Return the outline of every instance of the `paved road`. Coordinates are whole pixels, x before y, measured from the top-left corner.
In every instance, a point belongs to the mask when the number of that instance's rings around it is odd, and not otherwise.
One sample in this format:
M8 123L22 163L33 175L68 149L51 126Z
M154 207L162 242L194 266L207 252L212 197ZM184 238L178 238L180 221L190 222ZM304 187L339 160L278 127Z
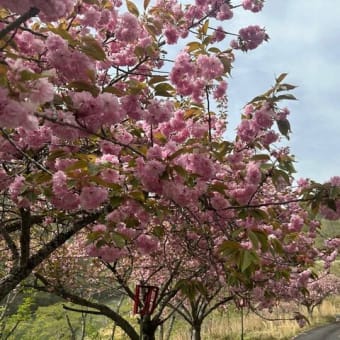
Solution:
M340 340L340 322L338 322L332 324L314 329L307 332L303 333L295 338L293 339L296 340Z

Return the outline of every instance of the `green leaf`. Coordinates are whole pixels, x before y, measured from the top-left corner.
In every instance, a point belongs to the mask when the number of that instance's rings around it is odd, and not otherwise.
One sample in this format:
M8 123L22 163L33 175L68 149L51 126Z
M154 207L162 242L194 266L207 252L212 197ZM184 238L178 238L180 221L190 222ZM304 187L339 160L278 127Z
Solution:
M70 35L68 31L59 26L58 28L53 27L51 24L47 24L49 25L47 26L49 30L50 31L58 35L68 42L69 45L73 47L77 46L78 42Z
M5 87L9 86L8 85L8 81L7 77L8 67L7 65L0 64L0 86Z
M285 171L277 169L273 168L275 169L272 169L272 180L274 184L274 185L278 185L282 179L289 185L291 184L291 180L289 176Z
M68 156L68 153L64 150L54 150L56 151L51 151L51 152L48 157L48 160L53 161L57 159L58 158L63 158Z
M99 164L95 163L88 163L88 172L90 176L95 176L100 172L102 167Z
M283 120L278 120L277 123L278 128L281 134L288 138L289 138L288 136L289 132L291 132L290 124L288 120L286 119L281 119Z
M164 228L160 225L155 226L152 230L152 234L159 238L163 237L165 234Z
M124 221L124 222L128 228L130 228L138 226L140 224L138 219L132 216L127 217Z
M71 171L83 169L87 169L88 163L87 161L83 160L79 160L75 162L67 167L66 171L67 173Z
M202 110L198 108L190 108L186 110L185 109L184 118L185 119L200 117L202 114Z
M221 52L222 51L218 48L216 47L212 47L208 49L208 51L216 54L220 54Z
M89 92L95 97L100 93L100 89L97 87L96 86L84 81L75 81L71 82L66 86L70 89L72 89L78 92L86 91Z
M340 187L331 186L329 190L329 191L328 195L330 199L334 199L337 198L340 193Z
M266 233L260 230L254 230L251 232L255 235L256 235L257 240L260 242L262 251L267 251L269 246L268 244L268 240L267 235Z
M336 200L334 199L327 199L326 201L327 207L336 212L337 211L337 207Z
M297 99L294 95L290 94L283 94L285 95L280 95L274 98L277 100L297 100Z
M283 73L279 75L276 79L276 83L280 83L281 82L285 79L288 74L289 73Z
M134 191L130 193L130 197L131 197L137 201L141 202L145 202L146 196L145 198L145 194L141 191Z
M266 212L264 210L258 209L251 209L249 212L251 216L258 220L263 221L264 221L268 220L268 216Z
M145 48L144 48L141 46L136 46L134 50L135 55L140 58L144 56L145 54Z
M227 141L224 141L220 143L213 143L214 149L216 152L216 156L220 159L224 157L232 151L233 145L233 144Z
M167 139L166 136L159 131L155 132L153 136L154 140L156 140L163 144L166 143Z
M285 83L284 84L280 84L277 88L277 90L278 92L283 91L287 91L295 89L297 86L291 84Z
M167 80L167 76L162 76L156 75L151 77L150 78L150 79L148 83L150 85L152 85L158 83L163 82Z
M241 272L244 272L253 262L253 256L251 251L246 250L242 252L241 253L240 262L240 266Z
M150 0L144 0L143 6L144 8L144 10L146 10L150 2Z
M116 87L112 86L108 86L104 88L103 92L106 92L114 94L118 96L119 97L124 96L125 93L120 89Z
M192 301L194 299L195 295L195 291L193 286L189 280L185 279L181 279L176 283L175 288L176 289L180 290L184 296L185 296L190 300Z
M258 155L254 155L251 159L255 161L266 161L270 160L270 156L266 154L256 154Z
M225 255L227 255L233 252L238 251L241 247L239 243L235 241L230 240L226 240L220 245L219 250L219 251Z
M126 4L128 11L137 17L139 16L139 12L137 7L132 1L128 0L126 0ZM144 4L145 6L145 1Z
M206 20L204 24L202 26L201 30L202 34L206 35L207 33L207 31L209 27L209 20Z
M195 291L199 292L201 295L206 296L207 296L207 292L206 288L201 281L195 280L193 280L191 281L195 289Z
M87 239L88 243L95 243L95 241L96 241L100 238L102 238L102 233L97 231L92 231L87 234Z
M31 72L27 70L24 70L20 72L20 80L22 81L26 81L35 80L49 76L42 73L37 73Z
M210 185L209 187L209 191L212 192L218 192L222 194L223 195L225 195L225 190L227 189L226 185L220 182L216 182L216 183Z
M138 81L133 79L130 79L129 82L129 86L128 90L130 94L136 95L140 93L142 91L147 87L147 86L148 85L143 82Z
M23 193L22 191L22 196L26 197L30 202L35 202L37 200L38 196L34 191L24 191Z
M155 95L158 96L168 97L172 97L175 91L173 87L170 84L166 83L160 83L155 86Z
M51 174L45 172L41 172L39 173L34 173L26 178L26 180L31 182L37 185L39 185L50 181L52 177Z
M283 254L284 253L283 248L281 242L277 239L272 239L271 242L271 244L275 253L279 254Z
M186 48L188 52L191 52L199 49L203 49L201 48L203 47L201 43L197 42L189 42L186 46L188 47Z
M252 244L255 249L258 249L259 245L259 241L256 234L253 231L249 230L248 231L248 236Z
M232 61L231 61L232 59L222 55L219 55L218 57L222 63L224 67L224 73L226 74L230 74L232 66Z
M128 241L127 237L126 236L121 234L117 232L112 232L111 235L110 235L115 244L118 248L122 248L126 246L126 241Z
M120 196L114 196L110 197L110 206L112 210L113 208L113 210L120 206L124 200L124 198Z
M97 40L92 37L88 36L82 38L82 43L80 46L80 50L88 56L96 60L102 61L106 59L106 55L100 44L97 41Z
M196 280L181 279L176 283L175 288L175 289L179 289L182 293L184 295L192 302L197 294L198 293L199 293L204 296L208 295L207 294L207 290L206 289L200 281Z
M258 102L260 102L267 101L268 97L264 95L259 95L261 96L257 96L253 98L250 102L247 103L249 104L254 104Z
M174 165L172 168L174 171L182 177L186 177L188 174L188 172L182 167L178 165Z
M168 157L169 160L173 160L177 157L185 153L189 153L194 149L191 147L184 147L176 151L170 155Z
M84 3L90 4L94 5L92 4L98 4L98 1L94 0L83 0Z

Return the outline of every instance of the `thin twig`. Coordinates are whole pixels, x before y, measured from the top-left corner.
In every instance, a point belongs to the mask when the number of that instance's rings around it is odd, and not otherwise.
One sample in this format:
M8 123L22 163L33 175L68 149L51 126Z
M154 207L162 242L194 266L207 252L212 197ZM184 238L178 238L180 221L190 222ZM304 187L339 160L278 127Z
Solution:
M15 20L2 30L0 32L0 39L3 39L7 34L13 30L15 30L20 27L21 24L25 22L29 19L37 15L40 11L39 9L35 7L31 7L29 10Z
M30 156L24 151L16 145L16 144L7 132L2 128L0 128L0 130L6 139L19 153L27 159L34 164L41 170L47 173L52 176L52 173L46 168L45 167Z

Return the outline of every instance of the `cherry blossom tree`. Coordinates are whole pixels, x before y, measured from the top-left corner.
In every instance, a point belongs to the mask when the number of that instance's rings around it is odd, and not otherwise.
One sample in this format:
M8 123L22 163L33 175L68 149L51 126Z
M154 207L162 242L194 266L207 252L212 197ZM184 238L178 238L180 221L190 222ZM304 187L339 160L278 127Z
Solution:
M300 181L297 189L293 187L294 160L288 148L280 146L279 141L290 134L289 110L280 106L280 101L296 99L290 92L295 87L285 82L286 74L279 75L271 89L251 101L245 106L235 140L226 140L227 84L236 50L247 51L256 48L269 38L264 29L256 25L240 29L238 33L228 32L227 25L236 10L261 11L264 0L245 0L240 3L217 0L198 1L186 4L173 0L144 1L140 6L129 0L124 4L119 0L17 1L0 0L0 25L0 155L1 226L0 230L1 260L0 301L57 250L69 245L79 232L85 233L88 241L84 248L89 256L98 257L110 266L117 261L138 258L137 254L152 256L182 251L184 273L191 272L190 260L198 266L196 277L184 274L184 291L211 263L223 263L227 286L251 289L258 282L276 281L284 277L289 281L292 274L300 275L319 256L327 265L337 257L340 239L329 240L325 249L316 250L313 244L319 224L314 220L319 211L331 219L339 219L339 177L333 177L326 185L307 180ZM166 54L172 45L181 47L174 58ZM178 281L183 278L177 275L172 277Z
M333 295L338 295L340 292L340 278L334 274L320 275L321 277L313 280L309 280L307 287L307 291L304 292L303 296L299 296L298 303L306 307L309 317L311 318L313 314L314 309L322 304L325 299Z

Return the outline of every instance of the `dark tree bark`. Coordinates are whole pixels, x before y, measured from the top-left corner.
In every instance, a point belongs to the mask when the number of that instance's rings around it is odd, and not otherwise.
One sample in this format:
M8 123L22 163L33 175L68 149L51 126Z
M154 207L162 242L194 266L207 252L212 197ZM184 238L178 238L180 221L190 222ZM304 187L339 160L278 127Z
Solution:
M198 322L196 322L196 323L192 325L192 329L191 338L193 340L201 340L201 329L202 323Z
M151 319L150 316L146 315L146 316L141 317L140 324L141 340L155 340L155 335L157 328L158 327L160 323L155 320L156 319Z

